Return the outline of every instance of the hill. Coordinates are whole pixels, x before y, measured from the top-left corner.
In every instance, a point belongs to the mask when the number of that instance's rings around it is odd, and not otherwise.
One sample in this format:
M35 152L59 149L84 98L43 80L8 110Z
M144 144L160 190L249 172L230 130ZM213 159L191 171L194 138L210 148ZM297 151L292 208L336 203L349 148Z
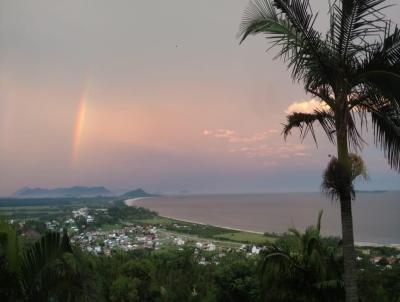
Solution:
M127 192L121 196L124 198L131 198L148 197L153 197L158 195L156 195L147 193L142 189L141 188Z

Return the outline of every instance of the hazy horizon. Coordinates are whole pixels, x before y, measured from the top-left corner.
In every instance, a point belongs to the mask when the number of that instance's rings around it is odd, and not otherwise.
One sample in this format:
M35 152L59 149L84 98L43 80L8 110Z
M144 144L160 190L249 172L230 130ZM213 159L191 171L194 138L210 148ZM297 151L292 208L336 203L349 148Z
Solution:
M214 196L223 195L227 196L232 195L236 195L240 196L272 194L293 194L300 193L298 194L307 193L320 194L321 196L325 196L327 200L330 200L330 197L320 190L299 190L295 191L285 190L251 191L240 190L236 191L187 191L183 190L179 191L168 191L164 192L158 191L149 191L142 187L122 188L117 188L115 189L100 185L95 185L93 186L89 186L90 188L99 187L103 187L108 190L109 190L113 197L114 196L121 195L127 192L137 189L144 189L145 192L151 194L159 194L163 196ZM45 189L49 190L56 189L67 189L75 187L80 187L82 186L60 187L34 187L26 186L20 188L11 194L9 195L0 195L0 198L6 198L11 197L21 189ZM370 194L385 192L400 192L400 190L398 189L381 190L377 189L375 190L368 189L364 190L357 190L356 193L372 193ZM357 200L357 194L356 197Z
M0 2L0 134L0 196L9 196L22 187L58 187L103 185L112 190L118 190L142 187L151 192L179 192L184 190L201 193L226 192L319 191L322 172L335 148L320 134L317 149L311 139L301 142L296 132L284 142L281 132L286 113L295 110L310 110L315 104L299 85L292 82L290 74L280 60L272 60L276 52L264 53L269 44L262 37L251 38L243 45L238 44L237 33L247 1L238 0L204 1L141 1L73 0L69 1L33 0L21 1L5 0ZM366 135L368 144L363 153L371 181L357 183L357 190L399 190L400 175L389 169L382 151L375 148L370 130ZM314 0L310 3L319 14L318 25L325 28L327 3ZM396 23L400 24L400 4L385 11Z

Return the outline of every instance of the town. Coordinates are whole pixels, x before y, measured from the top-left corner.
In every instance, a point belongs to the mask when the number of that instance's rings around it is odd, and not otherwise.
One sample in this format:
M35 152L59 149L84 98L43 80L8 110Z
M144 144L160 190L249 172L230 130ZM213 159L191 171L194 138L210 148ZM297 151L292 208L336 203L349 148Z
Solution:
M70 236L72 244L78 246L83 250L98 255L103 254L109 256L118 251L130 251L143 249L150 250L158 250L162 248L175 248L182 251L184 247L192 247L195 253L206 252L214 253L220 258L230 252L238 252L246 254L248 257L259 254L262 246L253 244L243 244L232 242L217 240L211 240L185 233L178 232L188 226L173 222L172 226L176 231L167 230L162 223L155 224L141 223L133 223L127 222L123 224L102 226L99 227L95 226L96 218L98 219L107 214L108 208L90 208L86 207L71 211L71 216L67 216L61 220L52 220L45 223L47 230L62 232L65 228ZM204 258L200 258L200 263L205 264L207 263Z

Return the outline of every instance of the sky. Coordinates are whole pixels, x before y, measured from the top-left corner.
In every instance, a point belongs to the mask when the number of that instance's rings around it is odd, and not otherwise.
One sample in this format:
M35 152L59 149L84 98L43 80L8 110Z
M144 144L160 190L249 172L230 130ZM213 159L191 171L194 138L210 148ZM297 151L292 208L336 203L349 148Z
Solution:
M312 140L301 141L296 132L284 142L281 133L286 114L295 110L310 110L317 102L292 80L284 64L274 58L276 51L266 52L269 43L262 37L252 37L240 46L237 36L239 26L247 1L231 0L171 0L167 1L97 0L0 0L0 195L8 195L22 187L63 187L77 185L103 185L115 191L142 187L151 192L174 193L183 191L197 193L303 191L319 191L322 172L335 148L321 134L317 149ZM370 181L357 183L357 189L391 190L400 188L400 176L388 168L382 152L375 148L370 130L366 135L368 144L363 153L370 177ZM312 5L319 14L318 25L322 30L326 25L327 1L312 0ZM387 10L387 15L400 24L400 5Z

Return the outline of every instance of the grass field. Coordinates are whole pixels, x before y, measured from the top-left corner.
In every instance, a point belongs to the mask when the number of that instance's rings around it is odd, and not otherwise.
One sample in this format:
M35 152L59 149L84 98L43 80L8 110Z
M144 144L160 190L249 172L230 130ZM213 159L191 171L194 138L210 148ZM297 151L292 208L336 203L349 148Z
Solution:
M162 224L172 224L174 221L170 219L164 217L158 216L155 217L150 219L145 219L137 220L137 222L145 224L157 225Z
M274 242L277 238L267 237L262 234L255 233L249 232L244 232L240 231L240 232L229 233L217 235L213 237L217 239L222 239L232 241L247 243L262 244L266 242Z

